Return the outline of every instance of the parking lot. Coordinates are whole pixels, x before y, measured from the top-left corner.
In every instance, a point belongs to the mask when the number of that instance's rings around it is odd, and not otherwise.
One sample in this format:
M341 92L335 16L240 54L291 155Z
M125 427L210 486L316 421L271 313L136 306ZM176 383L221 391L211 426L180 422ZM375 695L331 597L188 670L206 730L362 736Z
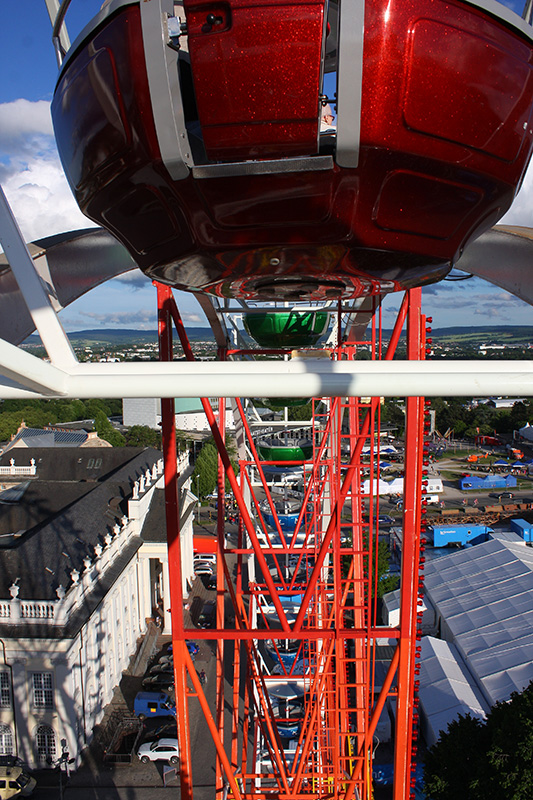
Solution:
M33 795L36 800L49 800L63 797L67 800L146 800L155 797L175 797L179 795L179 779L177 769L160 761L143 763L134 755L130 763L118 764L105 763L101 747L95 744L85 752L84 763L67 779L63 774L62 787L58 770L44 770L34 773L38 783ZM189 705L191 720L191 742L195 795L201 800L213 799L215 782L214 763L214 749L196 699L191 697ZM205 669L207 680L206 692L210 700L214 700L215 664L207 642L201 642L201 650L196 665L198 670ZM150 738L150 731L168 720L160 718L145 721L145 738ZM126 693L130 694L136 689L135 682L131 678L126 681ZM141 676L137 679L140 689Z

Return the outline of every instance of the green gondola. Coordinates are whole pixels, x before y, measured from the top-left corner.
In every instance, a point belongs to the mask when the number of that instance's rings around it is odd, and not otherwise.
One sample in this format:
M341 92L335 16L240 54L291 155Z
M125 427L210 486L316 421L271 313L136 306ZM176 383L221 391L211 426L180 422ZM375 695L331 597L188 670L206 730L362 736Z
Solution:
M291 443L290 445L286 445L268 440L261 440L257 443L257 447L260 457L266 461L273 461L277 462L290 461L303 461L308 460L312 457L313 451L313 443L305 438Z
M314 346L325 332L329 322L329 311L307 311L289 310L285 312L266 312L250 314L245 314L243 319L244 327L249 334L260 346L269 348L292 347L296 348Z

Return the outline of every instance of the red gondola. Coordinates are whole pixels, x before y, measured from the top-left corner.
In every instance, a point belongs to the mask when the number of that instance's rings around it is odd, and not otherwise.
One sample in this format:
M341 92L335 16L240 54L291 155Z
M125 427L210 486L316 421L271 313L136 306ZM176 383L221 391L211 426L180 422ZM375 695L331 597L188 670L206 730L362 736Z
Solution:
M170 0L115 0L104 7L75 43L63 63L52 106L57 142L65 170L82 212L118 236L147 275L173 286L230 296L261 299L349 297L393 291L442 279L468 242L493 225L510 206L529 161L532 144L531 27L497 2L442 2L438 0L344 0L340 5L322 0L228 0L186 0L178 17ZM337 71L337 129L321 134L319 126L324 69Z

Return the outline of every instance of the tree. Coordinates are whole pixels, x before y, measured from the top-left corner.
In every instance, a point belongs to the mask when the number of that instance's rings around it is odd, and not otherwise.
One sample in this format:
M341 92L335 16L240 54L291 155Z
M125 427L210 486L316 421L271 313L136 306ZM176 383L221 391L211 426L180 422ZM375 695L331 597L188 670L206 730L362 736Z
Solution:
M531 420L531 411L530 402L527 401L523 402L516 402L511 409L510 413L513 429L518 429L525 426Z
M15 411L4 411L0 416L0 441L9 441L13 435L17 432L22 420L22 413Z
M213 492L217 484L218 454L216 448L211 442L207 442L203 446L196 460L195 466L191 478L192 490L199 493L199 497L204 497Z
M390 549L386 542L381 541L375 545L373 555L373 567L370 582L372 597L374 597L374 587L376 587L376 595L379 599L385 594L398 588L399 580L398 576L388 574L390 569ZM347 577L353 556L346 554L341 557L343 577ZM363 549L366 551L368 547L368 532L366 527L363 532ZM363 567L365 575L368 575L368 555L363 555ZM348 532L347 537L351 547L352 536L351 532ZM377 581L374 579L377 571Z
M215 446L213 437L209 437L211 438L203 445L197 458L191 478L192 491L198 491L200 497L205 497L213 492L217 485L218 473L218 452ZM235 458L235 444L231 439L227 439L225 444L232 465L236 476L239 470ZM225 486L226 493L230 490L230 484L226 477Z
M161 449L161 432L153 429L148 426L140 425L133 425L127 432L125 436L125 443L127 446L138 447L152 447L156 449Z
M485 721L478 720L469 715L459 717L451 723L434 746L427 752L424 769L425 792L434 800L504 800L530 800L533 796L533 681L522 693L514 692L508 702L497 703L490 711Z
M106 415L103 411L96 411L94 425L99 437L109 442L112 446L117 447L124 446L125 442L124 436L118 431L114 429Z
M94 419L99 412L103 413L105 417L121 414L121 401L114 399L109 400L93 399L85 401L77 399L69 400L55 398L48 400L41 399L27 400L0 400L0 441L5 441L15 434L23 419L28 427L43 428L49 425L59 425L63 423L86 419ZM110 426L113 431L112 437L115 444L123 444L121 434L117 432Z
M453 429L457 430L457 426L459 422L467 423L467 411L465 407L465 400L462 398L454 398L450 397L443 400L439 403L432 401L432 405L436 412L436 428L443 434L449 429Z
M506 434L507 433L511 433L513 429L513 425L511 415L509 410L506 409L498 411L495 415L494 422L494 430L498 433Z
M288 412L288 419L291 421L309 421L312 417L312 404L310 400L309 402L298 406L289 407Z
M399 401L395 399L390 399L386 398L381 408L381 421L382 425L386 425L397 429L397 435L401 435L405 427L405 415L404 410Z
M462 433L457 435L464 435L465 438L472 439L479 435L493 435L494 431L494 425L481 425L483 424L475 426L468 428ZM458 433L457 429L455 433Z

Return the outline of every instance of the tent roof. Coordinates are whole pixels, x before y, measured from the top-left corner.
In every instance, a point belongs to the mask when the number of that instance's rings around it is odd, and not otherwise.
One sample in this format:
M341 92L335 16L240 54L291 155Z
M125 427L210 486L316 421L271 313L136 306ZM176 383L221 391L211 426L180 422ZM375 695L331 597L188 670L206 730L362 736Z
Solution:
M517 542L500 539L493 539L426 564L425 586L428 598L446 624L448 634L467 664L489 704L507 700L513 691L522 691L533 678L533 608L531 602L533 590L533 550Z
M419 697L422 715L425 723L425 733L428 746L432 746L439 737L441 731L446 731L450 722L460 714L468 714L481 719L485 717L489 709L487 704L455 647L447 642L431 637L423 637L422 644Z

